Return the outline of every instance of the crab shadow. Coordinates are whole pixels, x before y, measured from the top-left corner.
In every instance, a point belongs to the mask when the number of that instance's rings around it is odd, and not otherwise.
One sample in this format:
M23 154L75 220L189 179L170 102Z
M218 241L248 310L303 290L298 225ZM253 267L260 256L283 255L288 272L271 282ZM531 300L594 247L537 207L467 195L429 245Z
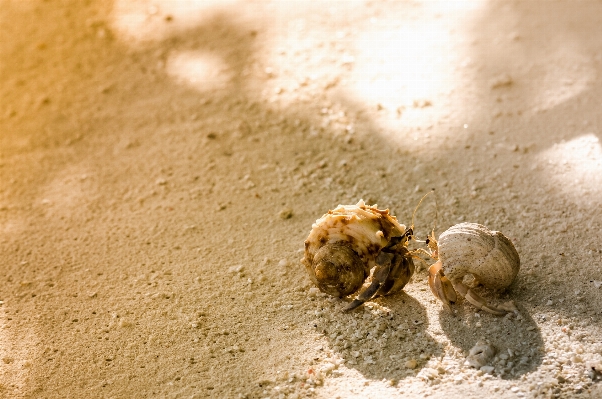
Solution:
M524 307L519 306L519 315L509 315L505 317L499 317L483 312L477 312L470 306L455 306L454 313L442 308L439 314L439 324L453 346L460 348L467 355L479 340L486 340L496 348L495 355L485 364L494 368L492 374L499 378L513 380L538 368L542 362L544 353L544 343L540 329Z
M343 306L334 308L328 321L316 327L326 336L333 351L345 360L345 365L358 371L366 378L377 380L400 380L413 375L424 367L430 357L441 355L443 349L427 332L428 320L425 308L415 299L403 291L390 297L379 299L349 313L342 313Z

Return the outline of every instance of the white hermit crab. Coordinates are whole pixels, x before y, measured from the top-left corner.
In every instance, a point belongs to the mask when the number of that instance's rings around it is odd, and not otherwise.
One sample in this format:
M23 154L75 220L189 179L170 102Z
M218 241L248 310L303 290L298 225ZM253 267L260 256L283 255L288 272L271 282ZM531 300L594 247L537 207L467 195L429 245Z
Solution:
M457 299L456 292L463 296L469 302L478 308L496 315L503 315L517 310L512 302L496 306L490 305L463 282L465 275L471 275L485 287L493 289L503 289L508 287L514 280L520 268L520 258L512 242L499 231L492 231L482 225L474 223L461 223L451 227L440 235L438 243L434 236L434 232L427 238L426 243L429 248L428 255L438 261L429 267L429 285L433 294L443 302L448 309Z
M406 246L413 235L412 228L408 229L397 221L396 217L390 214L388 209L381 210L375 205L370 207L361 200L355 205L341 205L325 214L312 225L312 229L305 243L305 255L302 261L311 279L321 291L337 297L347 296L358 291L370 274L370 270L374 268L371 284L344 310L352 310L375 296L392 294L399 291L408 283L415 269L412 257Z

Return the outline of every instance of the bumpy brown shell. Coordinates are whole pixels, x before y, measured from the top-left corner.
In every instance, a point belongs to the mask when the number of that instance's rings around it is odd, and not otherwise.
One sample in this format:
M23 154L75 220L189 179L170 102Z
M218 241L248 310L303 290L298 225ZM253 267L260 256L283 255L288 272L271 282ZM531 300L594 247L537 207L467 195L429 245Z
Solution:
M465 275L472 274L480 283L489 288L498 289L506 288L513 282L520 268L520 258L512 242L499 231L492 231L482 225L474 223L462 223L453 226L441 234L438 243L439 255L445 275L452 281L460 279Z
M399 223L395 216L390 215L388 209L380 210L373 206L368 206L361 200L355 205L341 205L325 214L312 225L312 229L305 243L305 255L302 261L311 279L322 291L334 296L346 296L358 290L368 276L370 271L375 265L375 260L380 252L389 242L391 238L403 235L405 231L405 226Z

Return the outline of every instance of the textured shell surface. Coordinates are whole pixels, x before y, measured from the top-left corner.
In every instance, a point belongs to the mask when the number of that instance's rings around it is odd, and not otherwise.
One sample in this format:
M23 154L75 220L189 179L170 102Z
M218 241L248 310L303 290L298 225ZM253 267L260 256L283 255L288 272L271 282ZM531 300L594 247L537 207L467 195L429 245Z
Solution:
M405 231L405 226L397 221L396 217L390 214L388 209L382 211L375 206L366 205L362 199L355 205L340 205L324 215L313 224L311 232L305 242L305 255L302 261L313 281L316 282L312 265L315 257L319 250L327 244L342 244L352 249L359 257L365 269L365 276L369 274L370 269L375 266L375 259L379 253L389 242L391 238L403 235Z
M440 235L439 242L439 256L442 262L444 274L453 281L461 278L465 275L471 274L482 284L487 287L497 289L508 287L513 281L518 273L520 266L520 258L512 242L499 231L493 231L482 225L474 223L461 223L451 227Z

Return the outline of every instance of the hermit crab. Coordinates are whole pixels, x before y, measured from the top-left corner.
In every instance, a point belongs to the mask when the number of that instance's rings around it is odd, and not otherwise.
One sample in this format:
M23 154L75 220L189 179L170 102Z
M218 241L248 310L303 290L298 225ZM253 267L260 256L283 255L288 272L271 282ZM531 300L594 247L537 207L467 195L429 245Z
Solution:
M456 301L458 293L476 307L490 313L497 315L503 315L517 310L512 302L496 306L490 305L463 282L465 276L470 275L485 287L493 289L505 289L513 282L520 268L520 258L513 244L505 235L498 231L492 231L482 225L474 223L462 223L453 226L441 234L438 242L434 236L434 231L428 236L426 243L429 249L426 253L437 262L430 266L428 280L430 288L434 295L442 301L447 308Z
M321 291L334 296L341 297L353 294L361 288L373 269L371 284L364 290L346 307L345 312L354 309L376 296L392 294L401 290L409 281L415 269L412 257L407 248L408 242L412 237L413 231L397 221L396 217L390 214L388 209L382 210L375 205L369 206L361 200L355 205L340 205L323 216L312 225L312 229L305 243L305 255L302 261L311 279Z

